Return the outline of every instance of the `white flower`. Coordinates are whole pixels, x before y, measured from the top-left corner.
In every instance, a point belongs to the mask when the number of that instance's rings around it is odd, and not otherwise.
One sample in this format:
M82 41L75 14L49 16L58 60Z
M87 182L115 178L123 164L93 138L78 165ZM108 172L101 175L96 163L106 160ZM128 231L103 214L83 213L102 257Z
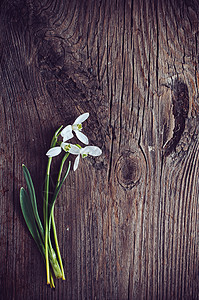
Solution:
M102 150L99 147L95 146L87 146L83 148L79 147L75 145L70 145L73 146L69 148L68 152L74 155L78 155L77 156L74 163L73 169L74 171L77 169L79 162L80 158L80 154L81 155L83 159L89 155L94 156L98 156L102 154Z
M46 154L49 157L53 157L59 155L61 153L62 149L66 152L69 152L69 149L75 147L77 147L73 145L68 143L64 143L62 142L60 146L52 147L51 150L50 148Z
M64 142L72 138L73 136L72 130L73 131L74 131L78 139L83 143L87 145L88 145L88 138L81 132L82 128L82 123L89 117L89 113L84 113L77 118L73 124L74 125L69 125L64 128L61 132L61 136L63 137L63 142Z
M60 146L57 146L50 149L48 151L46 154L48 157L53 157L58 155L61 153L62 149L66 152L69 152L70 154L77 155L77 156L74 163L73 169L74 171L77 169L79 162L80 158L80 154L81 155L83 159L89 155L94 156L99 156L102 154L102 150L99 147L95 146L87 146L83 148L80 147L69 143L66 143L62 142Z
M62 148L59 146L55 146L57 147L53 147L47 151L46 155L49 157L53 157L59 155L61 152Z

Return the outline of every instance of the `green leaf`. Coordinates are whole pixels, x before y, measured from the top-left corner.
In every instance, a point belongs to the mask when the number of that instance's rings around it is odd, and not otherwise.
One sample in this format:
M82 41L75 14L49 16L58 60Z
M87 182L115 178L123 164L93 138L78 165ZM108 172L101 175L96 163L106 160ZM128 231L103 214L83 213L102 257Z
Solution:
M56 188L53 196L50 202L49 203L49 215L51 216L52 211L57 197L60 190L65 180L68 175L70 170L71 163L69 160L68 168L63 178L59 184Z
M40 251L43 255L44 251L44 248L37 226L34 215L31 201L29 196L25 189L22 187L20 190L20 203L23 215L28 228Z
M22 165L23 169L23 171L27 186L29 195L30 197L30 201L32 205L32 207L36 222L37 222L39 230L42 236L42 237L44 241L44 232L43 228L39 215L37 207L36 197L35 192L34 186L29 172L26 166L24 165Z
M20 204L23 215L28 228L32 236L36 243L43 258L45 264L45 248L39 233L38 226L35 220L35 218L31 201L29 196L25 189L22 187L20 191ZM53 251L52 247L49 251L51 265L53 270L54 270L55 275L61 277L61 271L59 271L59 267L55 254ZM54 284L51 270L50 270L52 287L54 287Z

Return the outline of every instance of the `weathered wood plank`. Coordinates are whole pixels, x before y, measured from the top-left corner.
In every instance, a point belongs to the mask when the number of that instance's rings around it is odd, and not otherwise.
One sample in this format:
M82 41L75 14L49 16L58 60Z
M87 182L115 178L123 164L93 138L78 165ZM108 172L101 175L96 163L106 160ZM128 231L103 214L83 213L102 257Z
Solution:
M141 0L127 1L29 1L20 0L16 1L2 1L0 5L1 53L0 83L1 91L0 111L1 145L0 227L1 247L0 266L1 286L0 290L2 299L181 299L197 299L199 290L198 265L198 149L198 114L199 110L198 93L199 80L198 61L199 5L197 1L145 1ZM24 182L20 164L25 163L30 169L38 195L42 195L46 161L45 154L49 147L51 136L60 125L72 122L81 113L88 111L91 115L84 129L91 143L103 148L102 157L82 161L77 172L71 172L58 200L55 215L67 281L57 281L55 292L45 285L45 269L37 249L26 228L19 206L19 188ZM176 100L174 85L182 82L188 91L188 115L183 110L184 100ZM165 156L165 147L180 130L180 137ZM186 125L177 130L181 120ZM175 115L176 107L180 113ZM38 206L42 208L42 199Z

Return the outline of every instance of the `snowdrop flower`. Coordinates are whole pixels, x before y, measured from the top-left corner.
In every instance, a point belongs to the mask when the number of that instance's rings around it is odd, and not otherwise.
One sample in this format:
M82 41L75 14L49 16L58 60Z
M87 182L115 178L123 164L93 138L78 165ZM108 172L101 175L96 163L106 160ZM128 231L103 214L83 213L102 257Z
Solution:
M80 157L81 154L82 158L84 158L88 156L89 155L94 156L98 156L102 154L102 150L99 147L95 146L87 146L83 148L82 148L79 146L73 145L69 145L71 146L68 150L68 152L74 155L78 155L77 156L74 163L73 170L75 171L77 168L79 163Z
M57 146L51 148L51 150L50 148L46 154L49 157L54 157L60 154L62 150L62 148L65 152L69 152L69 149L75 145L73 145L68 143L64 143L62 142L60 146Z
M73 124L74 125L69 125L64 128L61 132L61 136L63 137L63 142L64 142L72 138L73 136L72 130L73 131L74 131L78 139L83 143L87 145L88 145L88 138L81 132L82 128L82 123L89 117L89 113L84 113L77 118Z
M48 150L46 154L48 157L53 157L59 155L61 153L62 149L60 146L55 146L57 147L54 147Z
M82 147L78 145L78 146L68 143L66 143L62 142L60 146L57 146L50 149L48 151L46 154L48 157L53 157L58 155L61 153L62 149L66 152L69 152L70 154L77 155L77 156L74 163L73 169L74 171L77 169L79 162L80 158L80 154L81 155L83 159L89 155L94 156L99 156L102 154L102 150L99 147L95 146L87 146L83 148Z

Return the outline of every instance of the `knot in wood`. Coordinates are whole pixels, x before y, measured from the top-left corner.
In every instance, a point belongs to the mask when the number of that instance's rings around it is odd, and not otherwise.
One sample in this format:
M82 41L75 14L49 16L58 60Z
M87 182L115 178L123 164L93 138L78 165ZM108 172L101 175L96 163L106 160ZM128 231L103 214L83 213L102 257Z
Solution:
M116 166L116 173L117 179L120 185L126 189L130 189L134 187L137 183L138 185L141 175L141 165L140 160L141 162L139 155L130 151L127 151L121 155L118 160Z

